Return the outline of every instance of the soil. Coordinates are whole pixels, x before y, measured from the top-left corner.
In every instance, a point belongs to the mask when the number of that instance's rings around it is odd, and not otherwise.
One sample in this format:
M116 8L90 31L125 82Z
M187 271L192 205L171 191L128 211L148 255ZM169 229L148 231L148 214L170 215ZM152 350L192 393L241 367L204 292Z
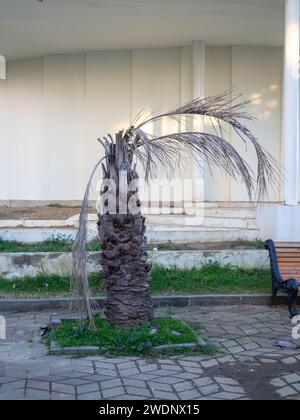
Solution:
M0 220L64 220L70 217L79 214L80 210L80 207L71 207L49 206L47 207L23 207L25 208L19 207L14 208L12 207L0 207ZM95 208L91 208L89 212L92 213L96 213Z
M248 396L253 400L259 401L262 400L268 400L272 401L277 400L284 400L275 392L275 388L270 384L271 380L282 375L282 371L286 374L291 374L295 373L295 365L285 365L280 361L270 364L256 362L250 363L249 362L228 364L212 368L208 372L208 376L226 376L238 381L245 390Z

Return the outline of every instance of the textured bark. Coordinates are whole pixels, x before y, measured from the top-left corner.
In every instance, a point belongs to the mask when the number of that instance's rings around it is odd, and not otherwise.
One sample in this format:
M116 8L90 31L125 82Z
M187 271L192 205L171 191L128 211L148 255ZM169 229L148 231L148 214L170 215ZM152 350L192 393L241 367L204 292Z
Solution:
M99 215L99 234L103 247L101 258L102 274L106 284L107 296L105 310L105 314L108 320L113 324L122 327L133 327L153 318L153 306L149 291L149 274L151 266L148 261L146 249L145 226L145 218L140 215L111 215Z
M101 210L99 214L98 231L103 250L101 254L102 275L106 285L107 296L105 310L105 314L108 320L114 325L126 328L136 326L153 318L153 306L149 290L149 280L151 265L148 261L146 249L147 241L145 235L145 218L141 215L137 181L138 177L132 161L132 155L129 151L126 141L121 132L116 135L116 141L112 144L105 143L106 159L106 165L103 165L103 183L101 193ZM120 185L120 179L121 173L123 178Z

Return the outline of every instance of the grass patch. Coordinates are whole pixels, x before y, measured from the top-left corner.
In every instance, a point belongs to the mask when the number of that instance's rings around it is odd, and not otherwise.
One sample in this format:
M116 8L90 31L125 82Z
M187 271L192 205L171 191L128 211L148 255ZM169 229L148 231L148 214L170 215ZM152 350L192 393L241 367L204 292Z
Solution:
M203 250L201 251L210 250L224 250L228 249L235 250L247 250L251 249L256 250L265 250L265 242L257 239L258 240L249 241L240 239L240 240L221 242L213 243L215 242L201 243L203 242L181 243L175 243L171 241L165 243L159 244L151 244L151 249L156 248L160 251L169 251L192 250Z
M29 253L40 252L72 252L73 241L70 237L63 235L52 235L49 239L42 242L32 244L28 244L17 242L4 240L0 238L0 252L14 253L19 252ZM161 251L197 250L226 249L264 249L264 242L259 240L253 241L248 241L238 240L233 242L215 243L174 243L170 242L162 244L149 244L147 247L148 251L152 251L155 248ZM99 240L95 240L88 243L87 247L87 251L97 252L101 250L101 244Z
M0 252L12 252L10 253L25 252L31 253L40 252L72 252L73 240L68 237L61 235L57 235L59 236L54 236L40 243L28 244L11 241L7 241L0 238ZM96 240L88 243L87 248L88 251L101 251L101 246L100 241Z
M160 267L156 267L152 273L151 289L153 293L186 294L213 294L247 293L264 293L270 291L271 279L271 274L269 269L248 269L234 268L229 266L223 267L217 264L211 264L205 266L201 269L180 270L176 269L168 269Z
M164 295L209 294L227 294L250 293L270 293L271 274L269 269L242 269L230 267L222 267L216 264L205 266L201 269L182 270L176 269L168 269L160 267L154 267L151 274L151 293L154 295L160 294ZM0 279L0 297L8 296L19 297L56 296L68 296L70 293L70 277L53 276L48 276L41 274L35 278L27 277L22 279L10 280ZM89 276L89 282L93 295L102 297L105 293L105 286L100 274L96 273Z
M50 332L50 339L55 341L60 347L95 346L100 347L100 353L114 355L142 355L146 354L151 355L151 349L156 346L171 344L192 343L197 343L198 337L198 332L184 322L176 319L168 318L157 318L151 322L147 322L138 327L129 329L121 329L115 326L110 325L108 321L96 316L96 321L97 331L89 330L86 323L83 329L80 326L78 321L64 321L61 327ZM180 353L181 349L175 349Z

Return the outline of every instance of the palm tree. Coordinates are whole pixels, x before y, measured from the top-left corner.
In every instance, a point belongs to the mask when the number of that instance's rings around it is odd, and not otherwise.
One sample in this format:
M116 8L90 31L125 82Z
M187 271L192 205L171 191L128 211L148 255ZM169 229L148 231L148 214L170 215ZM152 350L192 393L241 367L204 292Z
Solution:
M105 156L97 164L93 172L92 177L97 167L102 163L103 183L101 191L101 210L99 214L98 230L103 249L101 255L102 275L106 285L107 294L105 312L107 319L114 325L126 328L135 326L153 318L153 307L149 291L149 278L151 266L148 260L146 249L145 220L141 213L141 204L138 197L138 175L135 163L139 162L143 165L145 181L155 176L160 167L169 168L180 165L182 158L188 152L199 162L205 161L209 167L216 166L222 169L230 176L243 182L248 193L249 201L260 199L267 194L267 186L278 179L279 169L277 164L242 121L252 120L251 116L244 111L248 101L242 101L239 94L225 93L217 96L196 99L186 104L178 106L163 114L141 121L140 114L129 128L116 134L115 139L110 135L99 140L105 151ZM93 327L93 301L90 296L85 268L86 259L85 251L87 228L88 197L92 176L87 189L80 216L80 224L73 252L73 287L78 297L75 301L80 312L87 314ZM180 119L198 116L208 118L214 128L213 133L191 131L187 132L177 132L162 136L149 135L143 128L148 124L166 118ZM257 158L257 170L256 174L230 143L224 137L224 125L230 126L239 136L244 143L250 142L255 150Z

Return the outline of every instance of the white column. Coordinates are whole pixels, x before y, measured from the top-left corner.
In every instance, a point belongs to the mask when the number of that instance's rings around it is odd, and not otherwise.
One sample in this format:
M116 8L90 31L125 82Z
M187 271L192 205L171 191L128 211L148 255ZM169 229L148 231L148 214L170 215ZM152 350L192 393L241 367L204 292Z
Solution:
M194 41L193 44L193 98L204 97L205 95L205 41ZM201 191L197 187L197 180L202 178L201 167L199 167L199 161L198 163L194 161L193 164L193 201L196 202L204 199ZM204 125L203 118L195 117L193 124L193 131L203 131Z
M299 94L299 18L300 0L286 0L285 15L285 19L284 74L284 88L283 111L283 165L285 172L285 176L283 194L283 199L286 205L295 205L298 203L299 185Z

